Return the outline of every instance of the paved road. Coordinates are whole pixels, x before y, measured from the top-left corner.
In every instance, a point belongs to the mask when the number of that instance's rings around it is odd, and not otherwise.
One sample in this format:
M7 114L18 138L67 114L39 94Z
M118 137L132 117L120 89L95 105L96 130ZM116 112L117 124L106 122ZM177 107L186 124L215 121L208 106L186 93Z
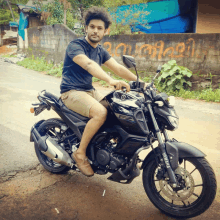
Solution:
M33 144L29 142L29 132L32 125L37 121L44 118L56 117L56 113L45 111L35 118L29 111L32 102L38 102L36 97L39 91L45 89L59 96L59 91L60 79L50 76L41 74L38 72L26 69L17 65L4 62L0 59L0 141L0 175L7 172L16 171L23 169L29 169L37 164L37 160L33 148ZM212 162L220 160L218 143L220 142L220 104L189 101L185 101L178 99L177 101L176 110L180 117L180 124L179 129L170 135L174 137L194 145L204 151ZM100 89L105 95L109 90ZM219 167L217 164L216 170L219 174Z
M29 143L29 134L31 126L37 121L56 116L52 111L45 111L35 118L29 111L32 102L37 102L36 96L40 90L46 89L54 94L59 95L59 91L60 79L35 72L13 64L6 63L0 60L0 176L15 171L27 170L36 166L38 162L34 152L33 143ZM219 147L220 137L220 104L208 103L193 101L184 101L177 98L176 109L180 117L180 125L177 131L169 134L179 140L193 145L207 154L207 157L215 171L218 183L220 180L220 151ZM100 186L97 188L109 187L107 191L115 195L106 203L108 211L112 205L110 201L115 201L114 197L124 201L129 200L128 207L130 207L136 193L135 199L132 206L136 205L137 213L147 206L152 213L155 210L151 203L147 202L142 198L143 190L140 189L141 179L139 176L134 184L124 187L123 185L107 182L104 176L99 176L92 180L88 180L85 178L81 180L82 176L77 175L70 179L74 184L81 183L75 187L76 193L79 193L79 187L83 184L84 188L94 184ZM20 187L24 190L18 188L20 193L27 192L27 186L22 184L25 177L25 182L32 181L28 186L32 186L28 190L32 189L40 181L41 185L43 180L45 185L50 185L46 182L62 177L56 176L46 176L45 179L40 175L31 177L22 176L27 174L19 174L17 179L15 179L14 188ZM212 219L216 219L219 214L220 188L218 189L216 200L207 213L195 219L205 219L209 216ZM63 195L62 189L66 192L65 196L67 196L73 186L66 180L57 185L56 195L52 193L60 202ZM90 205L90 201L95 204L97 203L90 198L87 202L83 201L88 206L87 215ZM13 182L5 186L7 190L12 191ZM44 203L44 194L48 191L42 191L42 198L39 203ZM69 202L63 204L66 208L74 198L70 198ZM101 92L106 94L109 90L99 88ZM23 205L31 201L24 201L19 207L23 210ZM42 209L49 215L48 209L42 205ZM33 210L35 210L37 216L36 204L33 202ZM121 193L119 197L113 193L116 191ZM86 192L81 197L88 196L88 192ZM144 157L147 152L145 152L140 156ZM139 217L148 216L149 218L149 213L145 215ZM61 193L57 198L59 189ZM124 215L123 209L120 216ZM164 216L157 218L164 219ZM77 197L75 202L79 202ZM58 200L55 205L59 204ZM102 213L106 212L105 208ZM39 181L35 179L39 177ZM67 191L66 187L70 187ZM48 188L49 191L53 188ZM65 187L62 187L64 183ZM155 216L155 213L151 215Z

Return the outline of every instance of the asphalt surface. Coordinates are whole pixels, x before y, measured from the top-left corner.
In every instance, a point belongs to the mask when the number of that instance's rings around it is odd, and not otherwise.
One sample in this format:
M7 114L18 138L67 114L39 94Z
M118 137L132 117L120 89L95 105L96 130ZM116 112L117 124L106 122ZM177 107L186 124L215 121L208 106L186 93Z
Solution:
M37 161L33 147L33 143L29 142L30 129L33 124L41 119L43 119L58 116L52 111L49 112L46 110L35 118L29 111L31 103L38 101L36 97L38 92L45 89L59 96L59 86L62 79L42 74L38 72L26 69L17 65L4 62L0 59L0 141L0 175L8 173L13 171L26 170L37 165L38 161ZM177 112L180 117L180 128L184 128L179 132L178 131L173 132L184 139L184 133L187 132L194 133L190 141L191 143L203 148L204 143L211 141L213 146L208 146L209 151L213 151L219 155L219 149L217 145L220 141L220 103L208 103L196 101L186 101L178 99L176 101L176 108ZM107 94L111 89L98 88L102 93ZM189 143L189 139L184 141ZM198 125L198 128L193 127Z
M0 174L1 180L5 181L10 180L2 183L0 191L0 215L4 216L4 219L120 219L171 219L160 213L144 195L141 177L136 178L132 184L126 186L106 180L106 176L100 176L96 175L92 178L86 178L82 174L73 172L73 174L64 176L54 175L47 172L43 169L39 170L37 164L39 163L35 154L33 144L29 141L31 125L40 120L55 117L59 117L52 111L46 110L36 117L31 114L29 110L32 102L38 102L36 97L39 91L45 89L59 96L59 87L61 79L46 75L12 64L4 62L0 59ZM220 103L207 103L199 101L176 99L176 109L180 119L179 129L173 132L170 132L170 136L175 138L180 141L186 142L202 150L206 155L216 174L217 182L220 182L220 152L219 148L220 136ZM220 207L220 188L218 188L215 201L208 211L204 214L195 218L200 220L207 219L218 219ZM105 95L111 90L100 87L96 87ZM148 151L141 153L141 157L144 158ZM106 191L105 197L102 196L105 189Z

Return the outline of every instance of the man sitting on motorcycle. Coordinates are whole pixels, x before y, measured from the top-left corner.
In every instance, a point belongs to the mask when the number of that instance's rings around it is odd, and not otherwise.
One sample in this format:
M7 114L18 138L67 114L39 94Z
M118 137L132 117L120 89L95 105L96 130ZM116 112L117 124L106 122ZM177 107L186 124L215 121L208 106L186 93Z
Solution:
M121 87L126 87L127 91L131 91L129 85L125 82L111 78L100 66L103 64L110 69L117 75L127 80L132 81L137 80L137 77L131 72L123 66L116 62L104 48L99 44L106 33L111 23L110 15L108 13L104 8L96 7L91 7L84 15L86 37L76 39L70 42L66 50L63 69L61 87L61 99L68 108L86 117L90 118L84 130L78 150L73 153L72 156L81 172L87 176L92 176L94 173L86 156L86 150L89 143L92 138L104 123L107 116L107 109L99 102L105 97L92 87L92 76L105 81L110 85L113 86L118 90L123 88Z

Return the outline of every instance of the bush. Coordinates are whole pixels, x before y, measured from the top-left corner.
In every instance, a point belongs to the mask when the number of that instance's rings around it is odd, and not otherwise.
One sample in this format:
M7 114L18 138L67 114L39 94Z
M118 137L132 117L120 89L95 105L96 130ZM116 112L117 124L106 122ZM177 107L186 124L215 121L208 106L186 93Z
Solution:
M185 67L177 65L176 61L174 60L170 60L170 61L162 66L162 72L161 70L162 75L158 78L158 82L162 88L162 89L166 89L173 90L173 91L191 87L192 85L190 81L186 81L192 76L192 72L188 69Z

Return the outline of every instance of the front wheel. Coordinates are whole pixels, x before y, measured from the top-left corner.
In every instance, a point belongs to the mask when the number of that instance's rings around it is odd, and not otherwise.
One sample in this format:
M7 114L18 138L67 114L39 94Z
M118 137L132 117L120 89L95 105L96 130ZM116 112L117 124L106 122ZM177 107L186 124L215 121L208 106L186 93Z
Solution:
M210 165L205 158L187 158L180 161L182 162L175 172L177 178L180 185L179 189L174 189L167 181L166 179L158 180L157 177L158 167L154 160L150 162L143 170L143 182L144 188L148 196L151 201L159 210L168 215L175 218L189 218L194 217L199 215L208 209L212 203L215 197L216 193L216 182L215 175Z

